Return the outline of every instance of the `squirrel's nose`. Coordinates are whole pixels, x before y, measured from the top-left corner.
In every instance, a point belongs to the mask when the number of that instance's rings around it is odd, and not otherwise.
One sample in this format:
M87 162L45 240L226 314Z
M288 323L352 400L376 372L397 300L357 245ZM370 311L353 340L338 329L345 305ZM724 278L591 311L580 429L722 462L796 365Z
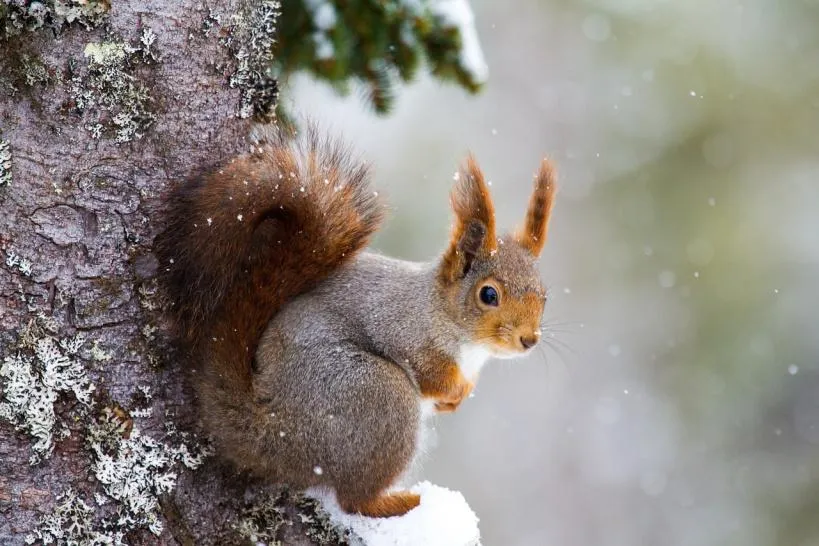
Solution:
M520 336L520 342L524 349L529 349L536 345L539 339L533 335L531 336Z

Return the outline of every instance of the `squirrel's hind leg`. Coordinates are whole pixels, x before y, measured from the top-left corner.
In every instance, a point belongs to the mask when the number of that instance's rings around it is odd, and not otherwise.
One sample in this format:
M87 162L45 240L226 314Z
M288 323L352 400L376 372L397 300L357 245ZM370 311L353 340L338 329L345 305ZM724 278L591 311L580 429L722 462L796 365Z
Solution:
M387 517L400 516L405 514L420 504L420 495L406 491L397 491L399 492L383 493L372 499L361 501L352 501L339 498L339 503L344 510L349 513L358 513L365 516L374 517Z

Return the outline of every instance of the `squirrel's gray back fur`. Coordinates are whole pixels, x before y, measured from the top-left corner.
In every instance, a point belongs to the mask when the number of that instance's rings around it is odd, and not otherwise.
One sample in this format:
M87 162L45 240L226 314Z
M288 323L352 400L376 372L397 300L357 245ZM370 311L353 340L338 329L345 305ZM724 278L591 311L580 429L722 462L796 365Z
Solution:
M295 486L342 485L344 490L366 486L359 494L365 499L395 482L395 468L406 469L418 452L424 417L421 394L409 363L416 349L429 343L431 334L457 349L453 342L467 335L441 313L435 286L436 265L405 262L365 251L311 291L293 300L272 320L261 341L257 357L257 381L261 390L272 395L266 401L272 429L280 425L282 433L299 435L272 447L291 477L293 465L301 466L303 481ZM299 464L305 453L313 455ZM304 392L303 385L312 385L309 392ZM351 477L348 469L356 469Z

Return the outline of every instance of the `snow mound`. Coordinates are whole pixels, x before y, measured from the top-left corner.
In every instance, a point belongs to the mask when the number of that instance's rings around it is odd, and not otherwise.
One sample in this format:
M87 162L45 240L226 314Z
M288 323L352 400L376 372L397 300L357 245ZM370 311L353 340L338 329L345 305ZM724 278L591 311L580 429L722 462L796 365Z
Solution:
M421 495L421 505L402 516L390 518L372 518L343 512L337 502L333 493L328 491L309 490L306 494L320 501L334 523L350 529L363 540L366 546L480 546L480 533L478 527L478 518L468 505L462 494L433 484L424 480L409 489Z

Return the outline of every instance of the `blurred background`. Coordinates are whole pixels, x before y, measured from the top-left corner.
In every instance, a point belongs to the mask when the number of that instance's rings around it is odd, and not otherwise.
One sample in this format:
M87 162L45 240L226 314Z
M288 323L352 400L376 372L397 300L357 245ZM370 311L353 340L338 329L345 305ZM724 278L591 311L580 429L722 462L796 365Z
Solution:
M462 492L480 518L484 545L670 545L819 545L819 189L819 1L622 0L473 2L479 34L490 72L485 90L475 97L425 76L398 91L391 117L378 117L357 97L340 98L326 85L302 76L292 78L284 100L349 138L374 164L377 183L393 207L388 226L376 242L378 250L409 259L432 259L446 243L449 225L448 192L455 169L468 150L474 151L492 184L500 225L512 227L522 218L535 168L545 154L558 163L561 188L541 269L550 289L544 344L527 360L494 362L484 369L475 397L437 422L438 440L421 477Z

